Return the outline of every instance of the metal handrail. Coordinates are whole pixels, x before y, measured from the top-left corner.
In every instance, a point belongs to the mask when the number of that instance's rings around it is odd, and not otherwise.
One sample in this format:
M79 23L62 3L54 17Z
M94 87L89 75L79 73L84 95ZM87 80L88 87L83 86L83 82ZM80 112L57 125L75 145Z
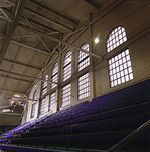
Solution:
M109 152L116 152L114 151L118 150L124 146L129 143L130 139L131 140L141 133L147 128L150 126L150 120L147 121L142 125L139 127L134 131L123 139L116 144L108 150L106 151Z

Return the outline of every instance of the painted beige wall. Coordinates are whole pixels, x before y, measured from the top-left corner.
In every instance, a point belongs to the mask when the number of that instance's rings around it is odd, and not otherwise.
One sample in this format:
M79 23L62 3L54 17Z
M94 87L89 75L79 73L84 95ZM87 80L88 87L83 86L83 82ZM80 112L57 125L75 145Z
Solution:
M126 28L127 38L130 39L140 31L145 28L148 27L148 23L150 23L150 19L148 14L150 13L150 6L144 6L139 4L135 5L131 3L132 4L128 4L122 5L100 21L95 24L93 28L93 32L95 36L98 35L98 31L100 32L100 36L101 44L98 45L100 46L95 46L94 49L95 53L102 55L102 56L106 54L106 47L105 43L106 43L107 36L111 30L112 29L116 26L120 25ZM138 39L136 39L137 36L134 37L135 41L130 44L125 46L129 48L131 58L132 66L133 70L134 78L133 80L127 83L118 86L113 88L110 88L108 73L108 71L107 60L106 60L100 64L96 64L95 72L96 78L96 96L99 96L108 93L134 83L147 78L148 77L150 77L150 53L149 48L150 36L146 32L145 35ZM115 53L111 52L112 56L116 54L116 51ZM124 16L127 15L127 17ZM108 21L111 20L111 22Z

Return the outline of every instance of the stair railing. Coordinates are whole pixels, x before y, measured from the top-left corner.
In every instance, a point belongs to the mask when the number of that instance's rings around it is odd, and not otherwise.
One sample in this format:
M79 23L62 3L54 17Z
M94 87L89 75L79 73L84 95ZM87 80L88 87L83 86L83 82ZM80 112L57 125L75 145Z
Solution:
M124 146L128 143L129 143L130 139L131 140L141 133L150 126L150 120L147 121L142 125L139 127L134 131L123 139L116 144L108 150L106 151L109 152L116 152L114 151L118 150Z

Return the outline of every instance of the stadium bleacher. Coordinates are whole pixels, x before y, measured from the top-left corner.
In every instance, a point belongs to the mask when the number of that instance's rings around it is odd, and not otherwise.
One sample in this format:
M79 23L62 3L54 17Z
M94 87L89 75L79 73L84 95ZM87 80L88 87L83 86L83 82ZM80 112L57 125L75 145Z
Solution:
M7 132L0 137L0 149L7 151L52 151L50 152L57 151L99 151L106 151L121 140L127 136L143 124L150 119L150 79L144 81L99 97L93 99L91 102L87 101L60 111L50 115L36 120L25 123ZM148 152L150 148L150 132L149 128L138 135L130 142L121 149L120 148L120 152L127 151L138 152L137 147L143 152Z

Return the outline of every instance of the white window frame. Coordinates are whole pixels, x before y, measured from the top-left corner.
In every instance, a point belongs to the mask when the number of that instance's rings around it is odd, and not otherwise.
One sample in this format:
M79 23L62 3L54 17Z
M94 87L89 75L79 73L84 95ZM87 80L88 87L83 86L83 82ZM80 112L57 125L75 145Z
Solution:
M64 81L70 78L71 77L72 69L71 65L72 67L72 61L71 63L72 57L72 53L69 49L69 52L68 50L64 57L63 63L62 76L62 81Z
M53 66L52 70L51 79L52 82L56 82L57 83L58 81L58 62L56 62ZM57 85L58 84L53 83L51 85L51 89L55 88Z
M71 83L68 84L63 87L62 86L61 95L61 107L64 107L70 104L71 94Z
M133 79L133 73L131 61L130 56L129 49L127 49L125 50L114 57L110 59L109 59L108 63L109 67L109 72L110 86L113 87L114 87L121 84L129 81Z
M54 93L50 94L49 105L49 109L51 113L55 113L57 110L57 95L56 90Z
M90 55L87 53L80 51L78 53L78 72L84 69L90 65ZM87 51L89 51L89 44L88 43L84 43L81 48Z
M31 113L30 117L31 119L35 117L35 115L36 103L33 103L31 106Z
M47 82L45 81L43 82L42 83L42 95L46 94L47 90ZM44 79L47 80L48 80L48 75L46 75Z
M114 28L109 35L107 39L106 45L107 47L107 52L111 52L112 50L116 48L122 44L127 41L127 39L126 32L124 27L119 26L115 28Z
M80 100L86 98L90 96L90 73L89 72L83 75L78 78L78 94L77 92L78 96L78 100Z

